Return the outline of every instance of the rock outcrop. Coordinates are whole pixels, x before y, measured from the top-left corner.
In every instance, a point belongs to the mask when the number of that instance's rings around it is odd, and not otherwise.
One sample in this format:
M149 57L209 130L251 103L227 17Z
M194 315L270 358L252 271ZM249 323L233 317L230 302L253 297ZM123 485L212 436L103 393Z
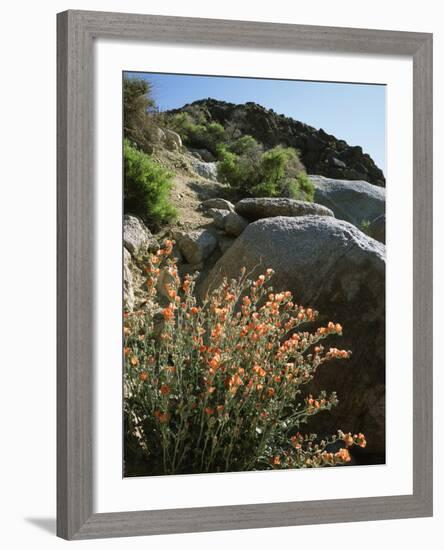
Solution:
M336 218L347 221L359 228L362 228L363 223L367 223L384 214L385 214L385 189L371 184L366 181L347 181L327 178L320 176L308 176L315 186L314 201L332 210Z
M378 462L384 461L385 438L385 246L364 234L350 223L327 216L304 216L267 218L251 223L215 265L206 280L202 292L219 282L223 276L237 278L242 267L253 270L252 277L270 267L276 271L272 281L274 291L291 290L297 303L313 307L320 312L319 324L330 320L343 324L344 336L331 338L325 342L326 347L339 347L353 350L352 358L346 362L331 363L319 370L311 386L306 390L314 393L320 390L337 391L340 404L328 414L320 414L313 418L315 430L319 434L334 433L339 427L345 431L368 433L369 437L368 445L364 452Z

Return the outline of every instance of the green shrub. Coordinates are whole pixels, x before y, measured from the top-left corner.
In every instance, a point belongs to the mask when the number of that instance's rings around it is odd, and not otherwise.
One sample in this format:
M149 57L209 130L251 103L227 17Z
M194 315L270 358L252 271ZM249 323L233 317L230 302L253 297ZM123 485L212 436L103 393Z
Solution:
M150 156L131 145L129 141L124 139L124 209L126 213L133 213L139 216L149 225L155 229L162 224L173 220L176 216L176 211L169 201L169 195L172 185L172 175L150 158Z
M216 153L218 145L225 140L225 131L223 126L216 122L212 122L208 123L200 117L197 124L195 120L188 112L183 112L174 115L168 122L169 127L180 135L183 141L187 146L206 149L214 154Z
M238 155L247 155L251 157L259 155L263 152L262 146L257 142L255 138L247 134L237 139L232 141L229 146L229 150L234 153Z
M246 135L227 145L220 145L218 149L219 162L218 167L218 177L222 182L230 184L240 198L247 196L266 197L278 197L283 196L312 202L314 194L314 187L306 175L304 168L295 149L278 146L265 152L252 136Z
M313 202L314 198L315 191L315 187L311 180L308 177L305 172L301 172L293 179L288 182L288 196L295 199L304 201Z
M243 195L248 194L247 190L254 175L252 168L246 161L247 159L240 156L230 151L224 146L218 148L218 155L219 161L217 166L218 174L218 179L222 182L229 183L232 188L240 194Z
M278 146L265 152L261 159L261 173L263 180L279 187L280 183L287 179L293 178L303 170L303 166L299 159L298 155L295 149Z
M259 183L261 174L258 169L263 151L262 147L251 135L246 135L228 144L219 144L217 151L219 161L218 166L218 176L221 181L229 184L240 197L249 196L253 187Z
M185 144L187 142L189 133L192 131L192 127L195 126L193 119L189 113L185 112L181 112L173 115L168 118L167 123L168 127L172 130L178 132Z
M150 83L143 79L137 78L124 78L123 83L123 129L124 137L128 139L144 152L152 153L154 149L160 142L160 136L159 127L163 125L162 116L157 110L152 94L152 88Z

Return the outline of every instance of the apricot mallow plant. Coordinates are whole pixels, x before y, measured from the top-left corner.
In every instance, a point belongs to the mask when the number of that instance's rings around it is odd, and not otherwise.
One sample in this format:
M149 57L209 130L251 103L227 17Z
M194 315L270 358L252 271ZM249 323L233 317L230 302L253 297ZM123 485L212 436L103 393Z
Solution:
M180 277L172 252L174 243L168 239L158 252L150 256L147 265L147 299L140 310L124 313L124 397L125 475L157 475L318 467L345 464L351 460L349 446L366 446L365 435L339 432L328 439L319 440L315 434L303 429L313 415L329 410L338 403L336 394L304 395L304 386L313 379L318 369L332 359L348 359L350 351L324 347L322 342L331 335L342 335L342 325L332 322L310 333L303 328L317 318L318 312L295 303L291 291L274 293L270 283L274 270L268 269L255 280L250 280L244 268L237 280L224 280L199 303L195 293L196 274Z

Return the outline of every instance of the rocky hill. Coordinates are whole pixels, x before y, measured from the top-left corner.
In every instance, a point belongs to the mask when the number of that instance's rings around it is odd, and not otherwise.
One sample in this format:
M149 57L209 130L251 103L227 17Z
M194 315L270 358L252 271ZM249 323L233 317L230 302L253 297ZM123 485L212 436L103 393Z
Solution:
M381 187L385 187L385 178L382 171L368 154L364 153L360 146L352 146L321 129L317 129L301 122L277 113L253 102L248 102L244 104L235 104L214 99L208 98L185 105L181 108L169 112L173 114L183 112L196 113L205 118L205 123L216 122L238 134L250 134L267 149L280 145L292 147L298 150L302 161L308 173L315 174L337 179L354 180L362 180Z

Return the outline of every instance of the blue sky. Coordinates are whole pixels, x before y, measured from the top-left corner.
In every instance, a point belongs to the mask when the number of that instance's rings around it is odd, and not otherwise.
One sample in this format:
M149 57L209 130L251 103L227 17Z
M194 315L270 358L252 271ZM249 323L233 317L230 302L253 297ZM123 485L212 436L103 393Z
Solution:
M310 125L318 129L321 128L352 145L360 145L385 173L385 86L370 84L359 84L242 78L162 74L156 73L129 73L128 76L143 77L152 83L154 100L162 111L183 106L196 100L209 97L235 103L243 103L252 101Z

